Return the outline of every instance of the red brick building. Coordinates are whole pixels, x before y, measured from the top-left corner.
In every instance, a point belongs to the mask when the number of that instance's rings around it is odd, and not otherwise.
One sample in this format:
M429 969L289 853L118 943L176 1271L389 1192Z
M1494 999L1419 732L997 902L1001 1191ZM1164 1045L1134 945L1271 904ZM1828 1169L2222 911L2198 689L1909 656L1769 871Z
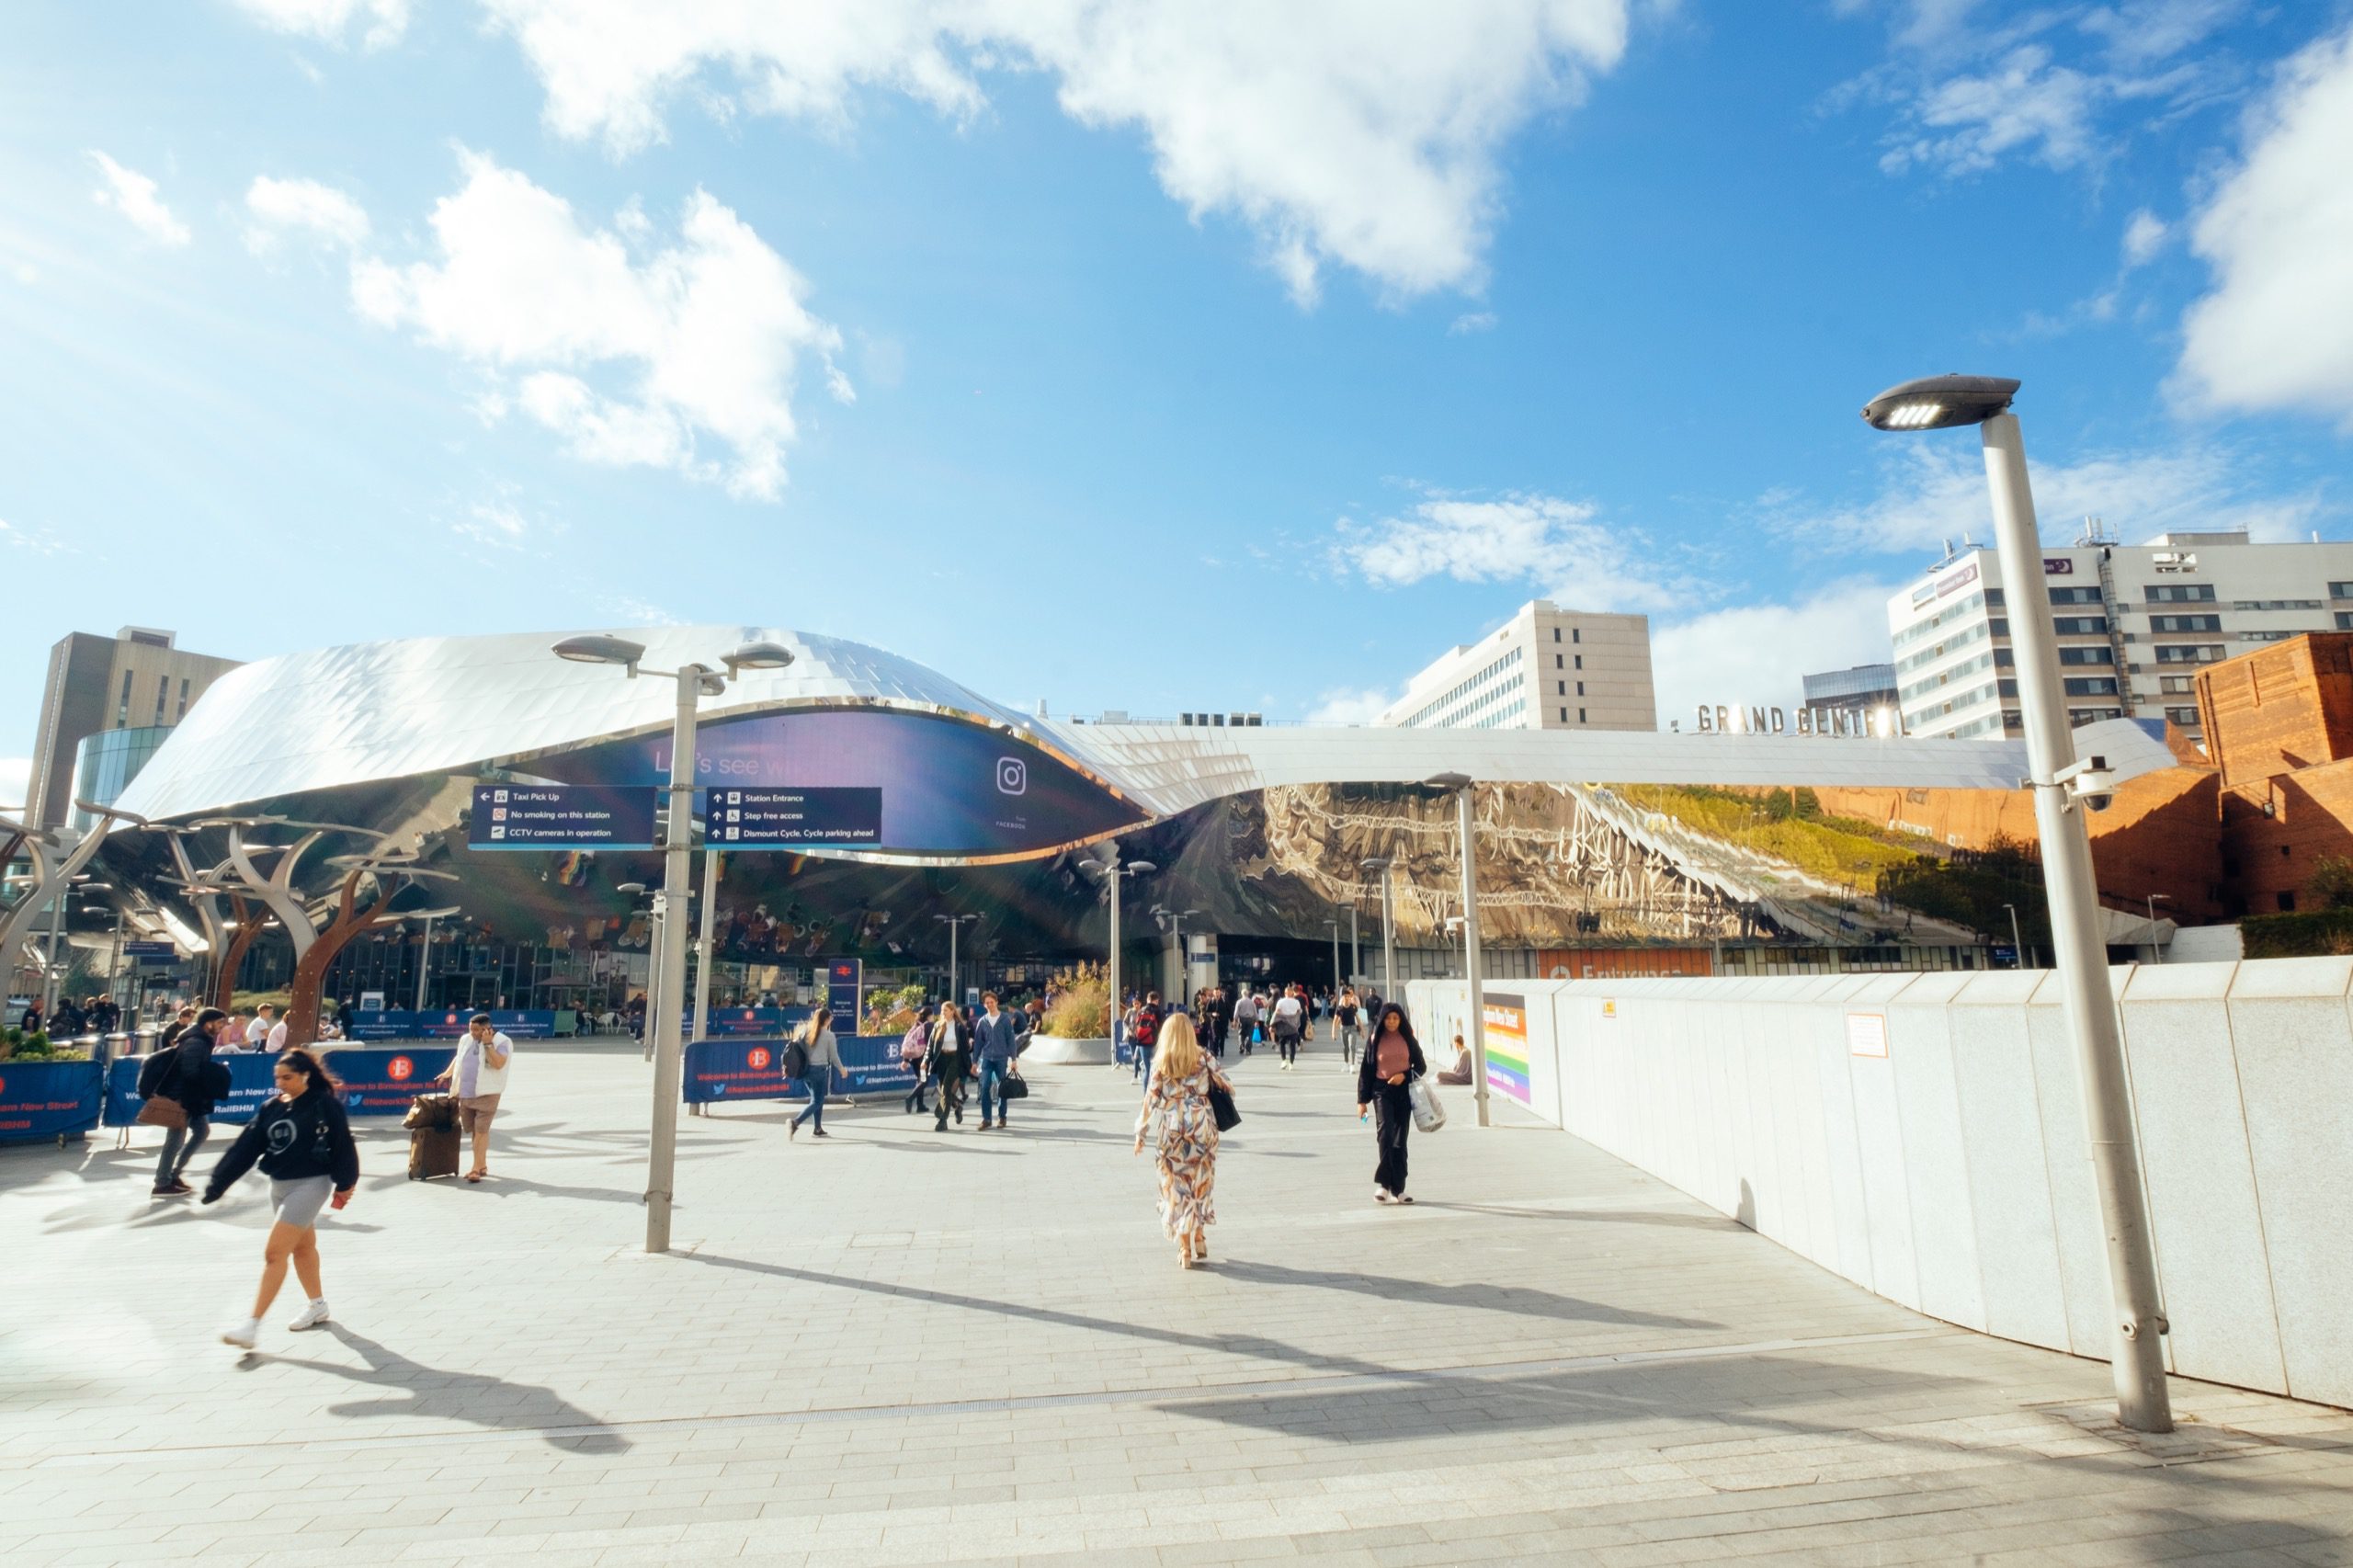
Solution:
M2353 633L2313 633L2272 644L2199 672L2197 699L2219 770L2219 834L2226 907L2232 915L2292 911L2322 857L2353 859Z

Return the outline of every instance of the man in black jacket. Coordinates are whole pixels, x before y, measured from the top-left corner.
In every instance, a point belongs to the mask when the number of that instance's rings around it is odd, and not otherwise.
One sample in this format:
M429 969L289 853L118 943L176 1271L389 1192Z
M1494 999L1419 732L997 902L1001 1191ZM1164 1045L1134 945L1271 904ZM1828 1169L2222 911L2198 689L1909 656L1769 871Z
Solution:
M216 1040L228 1016L222 1009L207 1007L174 1048L173 1060L162 1073L153 1096L177 1104L185 1115L185 1126L168 1128L156 1172L153 1198L187 1196L195 1190L181 1178L185 1169L210 1135L210 1121L219 1096L228 1091L228 1070L212 1060Z

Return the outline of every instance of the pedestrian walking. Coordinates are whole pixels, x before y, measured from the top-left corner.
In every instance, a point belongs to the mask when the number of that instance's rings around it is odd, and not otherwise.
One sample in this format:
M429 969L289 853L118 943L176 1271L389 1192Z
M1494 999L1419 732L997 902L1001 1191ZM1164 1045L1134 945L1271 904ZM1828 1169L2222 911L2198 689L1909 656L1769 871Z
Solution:
M1011 1016L1000 1010L999 997L993 992L983 993L983 1016L972 1028L978 1046L978 1063L983 1131L995 1129L1006 1131L1009 1106L1002 1091L1023 1042Z
M1294 1071L1299 1044L1305 1030L1305 1006L1295 984L1282 993L1272 1009L1272 1032L1280 1055L1282 1071Z
M196 1190L184 1180L184 1170L209 1137L210 1120L218 1097L228 1091L228 1069L213 1061L214 1046L227 1021L227 1015L216 1008L205 1008L167 1055L160 1051L142 1067L139 1090L165 1119L165 1139L156 1169L152 1196L157 1198L185 1196ZM142 1105L142 1120L150 1120L151 1111Z
M1160 993L1151 989L1135 1011L1129 1030L1134 1080L1141 1082L1144 1078L1151 1059L1155 1052L1165 1017Z
M1145 1095L1137 1120L1134 1151L1141 1153L1148 1136L1156 1136L1160 1216L1165 1232L1177 1245L1182 1267L1207 1260L1206 1228L1216 1221L1213 1194L1219 1131L1210 1096L1212 1085L1231 1094L1231 1085L1202 1052L1191 1022L1180 1015L1168 1019L1161 1031Z
M966 1095L966 1080L972 1070L972 1044L969 1027L956 1003L943 1003L939 1019L930 1034L928 1061L929 1075L940 1092L934 1131L945 1131L950 1111L961 1125Z
M1343 1046L1344 1064L1354 1064L1362 1032L1360 1016L1361 1005L1352 985L1344 988L1335 1006L1334 1013L1337 1034Z
M1377 1112L1376 1202L1412 1204L1404 1190L1407 1177L1407 1142L1413 1124L1409 1085L1427 1071L1427 1064L1404 1009L1394 1004L1384 1004L1359 1064L1357 1095L1360 1121L1370 1112Z
M315 1226L321 1208L330 1201L340 1210L355 1189L359 1173L358 1153L336 1085L311 1051L297 1048L281 1054L273 1070L278 1094L266 1103L218 1164L206 1184L201 1202L213 1204L256 1162L268 1178L275 1220L265 1244L265 1264L250 1315L222 1332L222 1341L245 1350L254 1348L261 1321L281 1287L290 1263L308 1304L287 1326L297 1331L319 1327L331 1318L324 1291Z
M472 1140L472 1164L463 1179L474 1184L487 1178L487 1153L491 1125L506 1088L515 1043L494 1027L490 1013L475 1012L451 1062L435 1080L449 1084L458 1101L460 1129Z
M1234 1018L1237 1025L1239 1053L1245 1057L1250 1054L1259 1019L1259 1003L1257 997L1245 987L1234 1006Z
M788 1131L789 1140L796 1135L803 1120L814 1120L813 1137L829 1137L823 1126L823 1111L836 1072L847 1075L832 1025L830 1009L820 1006L808 1021L801 1043L803 1054L799 1075L809 1096L809 1103L792 1119Z
M924 1108L924 1097L927 1082L926 1060L931 1033L938 1011L927 1004L920 1008L916 1020L903 1038L900 1048L900 1058L903 1067L914 1074L914 1086L903 1104L903 1114L919 1114Z

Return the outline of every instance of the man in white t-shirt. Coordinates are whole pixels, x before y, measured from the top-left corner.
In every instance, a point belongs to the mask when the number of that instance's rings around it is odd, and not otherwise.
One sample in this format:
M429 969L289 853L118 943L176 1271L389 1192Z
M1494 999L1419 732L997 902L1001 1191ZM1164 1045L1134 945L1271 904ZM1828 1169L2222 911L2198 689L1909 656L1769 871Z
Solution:
M449 1065L436 1079L449 1084L458 1097L461 1130L472 1138L473 1164L464 1179L477 1183L487 1176L487 1153L490 1126L506 1085L515 1042L494 1028L489 1013L476 1013L470 1021L468 1031Z
M1305 1026L1305 1009L1295 990L1286 990L1274 1004L1271 1029L1281 1055L1282 1070L1289 1071L1294 1068L1299 1043Z
M255 1017L247 1027L244 1043L247 1051L259 1051L267 1046L274 1049L283 1041L282 1031L273 1042L272 1030L282 1030L275 1006L265 1003L258 1006Z

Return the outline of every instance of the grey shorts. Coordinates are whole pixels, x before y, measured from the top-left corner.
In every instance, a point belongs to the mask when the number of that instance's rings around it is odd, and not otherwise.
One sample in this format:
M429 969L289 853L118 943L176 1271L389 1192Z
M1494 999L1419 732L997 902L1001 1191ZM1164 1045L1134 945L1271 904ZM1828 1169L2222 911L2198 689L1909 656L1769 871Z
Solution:
M320 1211L333 1194L333 1178L324 1175L290 1180L271 1180L271 1199L277 1222L305 1229L314 1227Z

